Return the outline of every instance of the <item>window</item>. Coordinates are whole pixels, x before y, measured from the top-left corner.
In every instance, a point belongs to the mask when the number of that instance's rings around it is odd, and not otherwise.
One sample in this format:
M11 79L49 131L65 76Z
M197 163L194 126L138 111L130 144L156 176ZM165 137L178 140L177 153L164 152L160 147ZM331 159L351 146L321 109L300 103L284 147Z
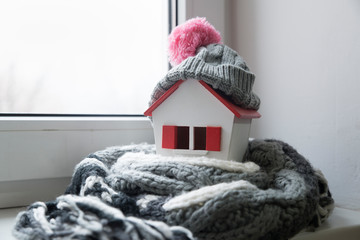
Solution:
M75 165L91 153L110 146L145 142L154 143L153 130L149 120L140 116L146 108L153 87L163 76L168 69L167 58L165 50L169 25L167 13L168 1L71 0L2 0L0 4L0 162L0 208L26 205L36 201L48 201L63 193L69 183Z
M174 149L189 149L189 127L185 126L163 126L163 133L162 146L163 148Z
M194 146L190 146L190 127L186 126L178 126L164 125L162 135L162 148L173 149L186 149L214 151L221 151L221 127L207 126L209 127L193 127L193 142Z
M148 97L155 84L168 69L166 53L160 61L155 57L148 57L159 48L160 41L152 46L144 44L154 38L154 27L159 27L158 23L147 28L147 23L154 19L165 18L164 22L169 23L164 30L161 43L165 48L167 41L168 27L196 16L205 16L221 32L225 32L224 26L225 12L225 1L211 1L205 0L189 1L163 0L159 1L71 0L2 0L0 4L0 150L0 208L27 205L36 201L48 201L63 193L70 180L75 165L90 153L110 146L144 142L154 143L153 130L150 122L146 117L132 116L107 116L102 113L114 113L119 114L142 113L147 107ZM134 96L134 92L140 93L135 97L144 96L144 102L126 99L128 109L121 107L116 99L112 101L109 97L117 94L124 87L106 87L111 90L104 96L99 93L106 88L105 84L95 90L88 88L95 83L91 79L95 76L103 80L115 72L123 71L116 62L104 72L103 56L109 56L119 49L110 50L107 44L102 47L107 49L106 54L100 54L104 49L93 50L93 45L101 41L99 33L99 25L105 25L110 30L110 25L103 24L110 19L115 20L109 24L126 23L136 32L140 29L146 29L151 35L143 33L139 39L128 33L124 38L108 38L108 43L121 45L119 40L128 42L127 49L134 40L141 42L135 47L142 52L129 59L114 59L118 61L135 62L144 65L151 65L153 70L161 60L165 63L164 70L155 71L160 77L151 77L148 73L140 84L138 76L127 78L125 82L135 85L120 97ZM39 109L34 107L36 102L45 102L45 106L55 99L65 96L64 101L70 100L70 94L75 91L76 101L82 103L81 107L72 106L70 110ZM79 33L85 33L95 38L75 39L72 46L41 53L37 50L43 45L49 49L53 39L61 44L61 40L69 42ZM44 24L48 21L48 37L43 31L37 30L35 35L31 35L34 29L29 27L24 33L14 26L24 23L22 16L33 17L28 24ZM46 80L50 75L50 63L36 65L40 56L57 61L53 68L59 72L60 81L55 84ZM81 77L80 70L89 70L84 76L87 80L85 85L77 80L70 83L66 83L71 74L65 74L65 69L76 63L70 70L76 71L76 76ZM49 26L60 27L64 25L62 20L76 19L73 26L61 28L63 34L70 32L76 34L65 39ZM127 2L137 5L133 13L127 8L120 9L119 5ZM97 103L105 98L112 104L111 110L109 106L99 108ZM116 20L124 11L133 15L124 21ZM155 14L155 10L149 11L150 7L162 4L162 13ZM89 57L85 62L94 63L85 67L81 61L82 54ZM151 18L141 21L134 25L134 20L147 16L152 12ZM98 17L91 20L90 16L98 16L108 11L109 15L102 19ZM50 97L43 97L40 91L48 88ZM49 68L43 74L39 74L42 65ZM112 79L116 84L126 79L122 74L121 79ZM143 74L145 67L136 70L136 74ZM52 10L46 11L40 9L44 4ZM31 44L21 45L28 37ZM26 74L18 74L19 69L26 70ZM60 91L60 85L66 85L66 90ZM126 33L124 28L116 28L119 32ZM67 59L55 58L55 55L68 57ZM20 82L21 77L26 76L26 82ZM40 36L45 36L38 42L34 41ZM22 64L14 64L15 60L21 60ZM49 112L66 113L70 114L49 114ZM24 64L25 59L30 64L27 68ZM34 55L27 55L27 51L33 51ZM167 12L172 16L167 21ZM10 47L14 44L18 44L18 48ZM4 99L15 99L17 103ZM66 14L55 13L59 10ZM143 61L134 61L140 57ZM27 114L31 112L44 114ZM94 24L87 25L89 21ZM93 116L81 114L88 113Z
M194 150L206 150L206 127L194 127Z
M181 126L177 127L177 144L176 148L179 149L189 149L189 127L185 126Z
M168 27L166 0L158 1L139 0L135 1L101 0L1 0L0 8L0 112L5 113L79 114L142 114L147 107L151 92L156 83L163 77L168 69L166 52Z

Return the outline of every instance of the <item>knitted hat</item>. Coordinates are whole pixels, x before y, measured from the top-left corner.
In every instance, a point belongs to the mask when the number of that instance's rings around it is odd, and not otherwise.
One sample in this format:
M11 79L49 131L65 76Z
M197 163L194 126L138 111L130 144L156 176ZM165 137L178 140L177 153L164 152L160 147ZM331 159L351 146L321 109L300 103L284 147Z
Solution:
M221 44L221 38L219 33L207 22L205 18L194 18L175 28L169 36L169 55L170 61L173 67L166 75L156 86L151 96L150 106L158 99L172 86L179 80L194 79L203 80L213 88L231 99L234 104L244 108L257 110L260 105L260 100L258 96L252 92L255 76L250 70L241 56L235 51L225 45Z

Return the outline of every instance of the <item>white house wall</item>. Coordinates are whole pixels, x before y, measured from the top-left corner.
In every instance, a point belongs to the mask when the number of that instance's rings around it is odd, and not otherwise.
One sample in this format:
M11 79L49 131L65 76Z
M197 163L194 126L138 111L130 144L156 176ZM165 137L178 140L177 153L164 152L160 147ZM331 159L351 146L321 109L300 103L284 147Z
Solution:
M171 155L179 153L179 150L167 149L162 149L162 126L166 125L187 126L191 129L196 126L222 126L221 137L221 152L211 151L207 152L206 156L222 159L227 159L228 152L227 150L230 143L234 116L232 112L228 109L214 96L207 90L196 80L186 80L181 84L177 90L173 93L160 105L152 113L154 125L154 131L157 153L164 155ZM190 144L193 143L192 137L192 132L190 132ZM193 151L186 151L189 153L196 153ZM184 154L183 149L180 154ZM190 149L194 146L190 145Z
M234 118L234 123L232 131L231 141L229 151L229 160L241 161L246 151L248 144L249 135L250 133L251 119L239 119L235 117Z

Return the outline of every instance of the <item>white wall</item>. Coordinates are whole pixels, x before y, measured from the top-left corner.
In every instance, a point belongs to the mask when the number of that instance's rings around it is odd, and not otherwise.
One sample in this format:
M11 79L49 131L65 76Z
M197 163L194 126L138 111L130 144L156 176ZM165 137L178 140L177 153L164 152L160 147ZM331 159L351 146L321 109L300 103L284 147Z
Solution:
M227 20L226 13L226 4L227 0L178 0L179 14L179 24L183 23L187 20L196 17L206 17L207 21L211 23L215 28L215 29L221 33L223 42L225 42L227 37L225 33L227 29L226 18Z
M232 37L226 43L239 52L256 75L255 90L262 100L260 111L263 118L253 121L251 136L258 138L274 138L284 140L294 147L309 160L316 168L320 168L328 179L331 190L338 206L360 210L360 18L360 0L281 0L263 1L259 0L239 1L226 1L227 35Z

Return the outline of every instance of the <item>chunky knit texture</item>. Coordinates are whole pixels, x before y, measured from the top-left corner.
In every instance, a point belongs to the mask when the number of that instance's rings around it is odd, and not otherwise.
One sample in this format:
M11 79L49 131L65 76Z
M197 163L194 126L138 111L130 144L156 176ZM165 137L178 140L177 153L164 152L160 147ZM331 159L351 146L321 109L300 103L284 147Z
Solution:
M180 64L171 69L167 74L155 87L151 96L150 105L151 105L158 99L179 80L193 79L202 80L223 94L231 99L233 103L243 108L256 110L259 109L260 103L260 99L252 90L255 79L255 75L250 70L240 55L235 51L225 45L219 44L210 44L205 47L201 47L198 51L197 55L193 57L189 57Z
M90 155L76 166L72 180L65 194L53 201L45 203L39 202L33 204L25 211L19 214L13 234L20 239L48 239L52 238L101 239L225 239L229 240L252 239L287 239L304 229L318 227L330 214L333 208L333 200L329 191L326 180L320 171L313 169L307 160L286 143L274 140L255 140L250 142L243 162L217 160L204 157L168 157L155 155L155 146L144 144L109 148Z

